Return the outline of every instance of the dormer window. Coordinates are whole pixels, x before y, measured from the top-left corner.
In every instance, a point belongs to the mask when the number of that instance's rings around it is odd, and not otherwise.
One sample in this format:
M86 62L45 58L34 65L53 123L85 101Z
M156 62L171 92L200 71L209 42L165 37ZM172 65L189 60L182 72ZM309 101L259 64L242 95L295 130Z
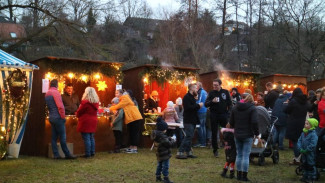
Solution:
M13 32L10 32L11 39L12 38L17 38L17 34Z

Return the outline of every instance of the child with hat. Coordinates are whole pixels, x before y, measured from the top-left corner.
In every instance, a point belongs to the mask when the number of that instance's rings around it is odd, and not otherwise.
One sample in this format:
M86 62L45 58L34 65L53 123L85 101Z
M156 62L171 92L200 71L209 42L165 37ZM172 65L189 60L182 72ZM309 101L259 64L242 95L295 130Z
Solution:
M157 182L162 181L165 183L172 183L169 179L169 160L171 157L171 148L175 143L175 139L169 137L165 134L168 128L168 126L166 122L162 120L163 119L159 117L157 120L156 126L156 130L152 131L151 137L154 141L156 147L158 147L156 153L157 159L156 180ZM161 173L163 174L164 178L163 180L161 177Z
M305 125L303 129L303 131L299 139L298 138L297 146L301 153L301 161L303 166L304 172L302 179L300 179L300 181L305 182L312 182L317 179L317 170L315 164L316 164L315 159L316 149L318 138L318 137L315 130L318 126L318 121L314 118L310 118L305 121Z

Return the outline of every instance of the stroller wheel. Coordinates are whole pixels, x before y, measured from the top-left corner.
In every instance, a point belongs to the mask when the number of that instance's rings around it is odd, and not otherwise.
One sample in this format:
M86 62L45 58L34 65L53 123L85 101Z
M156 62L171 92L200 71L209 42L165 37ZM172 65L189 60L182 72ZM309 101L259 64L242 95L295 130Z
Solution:
M279 162L279 153L277 150L273 152L273 154L272 159L274 164L278 164Z
M261 153L258 159L258 164L259 166L263 166L265 163L265 158L263 153Z
M301 166L298 166L295 171L297 175L303 175L303 170Z

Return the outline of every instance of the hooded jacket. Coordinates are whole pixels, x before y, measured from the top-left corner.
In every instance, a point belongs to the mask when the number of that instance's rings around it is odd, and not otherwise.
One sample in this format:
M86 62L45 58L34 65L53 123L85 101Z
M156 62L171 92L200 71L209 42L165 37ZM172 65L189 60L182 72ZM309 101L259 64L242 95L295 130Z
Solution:
M302 162L312 166L315 165L315 159L316 149L318 138L318 137L315 130L311 130L306 133L305 135L304 131L300 136L297 143L297 148L300 150L307 150L305 151L307 152L302 155Z
M230 125L234 128L235 132L235 137L239 139L253 138L254 136L259 134L258 130L257 117L257 112L255 107L253 103L237 103L235 107L232 109L230 117Z
M283 108L284 110L284 104L285 106L284 102L287 101L288 98L287 95L281 95L276 101L274 105L274 107L272 111L272 115L276 116L277 118L278 116L278 120L275 125L278 126L286 126L287 124L287 115L284 111Z
M158 147L157 150L156 154L157 158L158 161L162 161L167 160L172 156L170 148L175 144L175 141L169 137L162 131L154 130L151 135L151 139L153 139L156 147Z
M253 138L255 136L253 135L258 135L257 116L257 112L255 107L253 103L237 103L235 107L232 110L230 116L230 124L235 130L235 137L239 139Z
M274 89L270 91L265 95L264 99L265 103L265 108L267 109L271 108L272 110L274 107L274 105L276 100L279 96L279 92L275 89Z
M98 120L97 117L97 113L99 105L98 103L91 103L87 100L82 100L80 106L77 111L78 122L77 129L78 132L87 133L92 133L96 132L97 124Z

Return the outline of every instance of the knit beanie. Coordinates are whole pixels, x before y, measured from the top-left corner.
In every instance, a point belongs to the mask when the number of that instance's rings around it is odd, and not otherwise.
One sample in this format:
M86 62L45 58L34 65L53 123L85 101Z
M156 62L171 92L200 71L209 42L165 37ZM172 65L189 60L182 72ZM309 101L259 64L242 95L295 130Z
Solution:
M310 131L311 130L316 129L318 127L318 123L317 119L313 118L310 118L306 120L310 123L311 127Z
M163 119L159 117L158 119L157 117L156 129L159 131L164 131L168 129L168 127L167 123L163 120L161 120Z
M167 107L174 107L174 103L172 101L168 101L167 103Z

